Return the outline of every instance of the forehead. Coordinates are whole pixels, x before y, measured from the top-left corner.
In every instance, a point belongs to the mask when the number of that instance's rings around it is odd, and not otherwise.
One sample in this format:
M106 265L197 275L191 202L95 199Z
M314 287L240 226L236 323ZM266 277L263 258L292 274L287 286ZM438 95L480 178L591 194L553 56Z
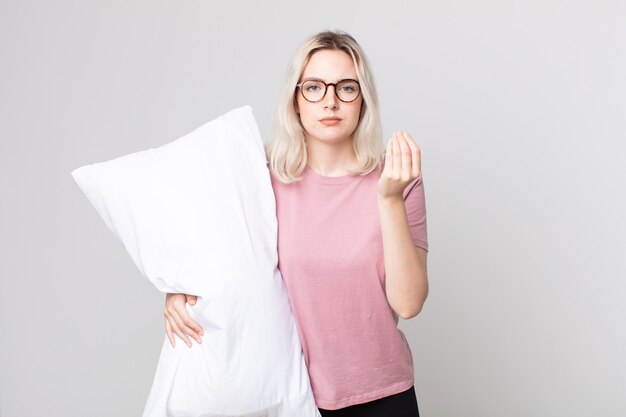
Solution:
M357 74L351 57L346 52L339 50L321 50L314 53L310 58L304 70L301 78L318 78L330 82L334 82L339 80L348 78L357 79Z

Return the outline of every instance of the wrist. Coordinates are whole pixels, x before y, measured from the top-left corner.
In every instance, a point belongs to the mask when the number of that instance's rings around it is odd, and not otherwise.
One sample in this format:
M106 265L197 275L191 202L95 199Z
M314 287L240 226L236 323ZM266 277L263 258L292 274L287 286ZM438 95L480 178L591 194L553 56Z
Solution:
M387 205L391 206L400 204L404 204L403 196L401 195L389 195L387 196L379 194L377 196L377 200L379 205Z

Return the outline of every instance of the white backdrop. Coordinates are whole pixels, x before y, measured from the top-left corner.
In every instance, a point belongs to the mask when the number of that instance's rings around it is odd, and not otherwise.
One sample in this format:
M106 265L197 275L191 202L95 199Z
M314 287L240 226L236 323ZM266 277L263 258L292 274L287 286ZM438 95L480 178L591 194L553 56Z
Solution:
M356 37L370 58L380 96L385 136L399 128L410 132L420 146L428 212L430 296L420 316L400 323L411 344L415 362L416 390L423 417L626 416L626 241L626 172L624 161L626 126L626 6L623 1L487 1L281 2L154 1L3 1L0 5L0 409L1 417L139 416L152 381L164 333L163 296L141 276L121 245L109 231L68 174L73 168L170 142L225 111L244 104L253 105L264 139L269 132L277 94L289 58L304 38L322 29L344 29Z

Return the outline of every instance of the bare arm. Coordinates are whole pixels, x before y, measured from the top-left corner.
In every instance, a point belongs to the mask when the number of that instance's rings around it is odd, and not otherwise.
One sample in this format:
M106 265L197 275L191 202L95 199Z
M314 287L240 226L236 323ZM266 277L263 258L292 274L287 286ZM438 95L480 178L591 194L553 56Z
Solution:
M385 270L385 289L388 302L392 309L402 318L409 319L419 314L428 295L427 260L427 251L414 245L408 222L403 195L405 187L421 175L421 151L407 132L395 132L388 144L385 157L385 165L378 186L378 203L382 234Z
M409 319L419 314L428 294L427 261L427 252L422 248L415 246L411 235L402 198L386 200L379 198L379 208L381 220L385 271L385 288L388 301L393 310L404 319Z

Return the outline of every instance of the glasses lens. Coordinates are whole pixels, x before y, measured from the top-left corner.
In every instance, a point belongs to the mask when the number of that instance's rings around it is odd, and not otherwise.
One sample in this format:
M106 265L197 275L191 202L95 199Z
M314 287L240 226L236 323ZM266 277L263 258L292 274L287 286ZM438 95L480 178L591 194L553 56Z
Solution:
M325 91L325 86L323 82L312 80L308 80L310 81L305 81L302 85L302 92L305 98L310 101L316 101L320 100L323 96Z
M340 100L347 102L354 101L359 95L360 91L359 84L355 81L350 80L346 80L341 82L337 84L336 89L336 93Z

